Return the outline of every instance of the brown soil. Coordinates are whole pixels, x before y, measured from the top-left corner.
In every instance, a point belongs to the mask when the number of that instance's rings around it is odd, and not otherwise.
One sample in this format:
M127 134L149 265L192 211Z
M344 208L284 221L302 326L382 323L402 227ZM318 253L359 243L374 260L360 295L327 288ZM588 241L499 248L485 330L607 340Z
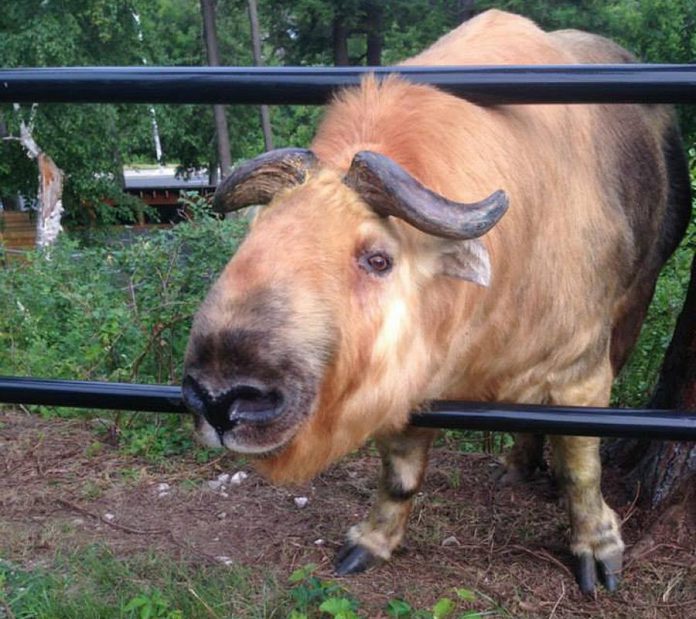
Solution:
M226 489L226 496L207 487L220 473L250 470L227 455L201 466L191 457L179 457L157 467L121 454L106 444L95 449L95 434L88 421L45 420L31 414L0 412L0 553L27 566L49 563L56 552L102 542L122 557L149 549L191 561L222 563L226 560L276 574L282 582L292 570L311 562L320 565L320 576L332 579L331 562L347 528L367 514L380 462L370 449L347 459L304 488L274 489L253 473L238 486ZM429 608L441 596L453 596L453 587L464 587L482 593L473 608L494 612L498 603L504 610L487 616L530 617L696 617L696 538L688 518L680 517L677 525L641 528L650 516L636 507L636 488L626 488L608 471L605 475L605 495L624 520L627 562L620 590L612 595L600 590L595 600L581 596L574 582L567 546L567 520L546 477L512 488L496 488L493 480L497 459L487 454L463 454L446 447L434 449L424 491L417 497L407 542L389 564L341 581L371 617L382 617L387 600L405 597L414 607ZM172 486L168 496L158 497L157 485L164 482ZM308 496L308 506L299 509L293 498Z

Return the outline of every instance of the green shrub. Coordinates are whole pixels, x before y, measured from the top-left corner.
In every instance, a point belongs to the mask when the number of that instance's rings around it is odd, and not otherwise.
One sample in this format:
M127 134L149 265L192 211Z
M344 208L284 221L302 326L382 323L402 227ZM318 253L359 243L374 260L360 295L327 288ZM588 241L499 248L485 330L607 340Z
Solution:
M188 195L187 206L192 219L172 228L129 237L125 232L118 238L100 233L100 244L87 245L64 233L49 254L31 252L25 261L7 263L0 273L0 374L52 378L178 384L181 380L183 357L192 317L208 289L238 245L246 230L246 223L241 220L220 220L212 216L203 200ZM180 416L143 414L114 417L107 436L119 437L123 448L129 453L146 456L155 460L187 450L191 444L191 432L186 419ZM73 415L75 411L43 409L48 414Z
M217 220L198 205L195 218L170 229L127 238L113 238L99 246L83 246L65 233L47 256L39 252L30 252L26 262L12 262L0 271L0 373L55 378L156 383L179 383L183 354L192 317L207 290L238 245L247 227L241 220Z

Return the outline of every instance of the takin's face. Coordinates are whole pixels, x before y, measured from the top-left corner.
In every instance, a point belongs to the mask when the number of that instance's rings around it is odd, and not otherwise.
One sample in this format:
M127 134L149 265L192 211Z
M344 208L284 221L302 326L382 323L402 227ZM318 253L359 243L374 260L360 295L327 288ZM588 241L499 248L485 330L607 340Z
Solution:
M261 457L260 466L275 481L298 481L313 476L333 460L362 444L371 435L405 426L410 409L421 400L432 372L429 335L433 332L421 297L429 281L446 274L485 285L490 273L484 246L477 240L443 240L379 213L335 171L309 171L307 182L285 189L274 188L274 201L256 219L250 233L207 296L194 320L186 355L183 393L185 402L196 415L197 434L204 444Z

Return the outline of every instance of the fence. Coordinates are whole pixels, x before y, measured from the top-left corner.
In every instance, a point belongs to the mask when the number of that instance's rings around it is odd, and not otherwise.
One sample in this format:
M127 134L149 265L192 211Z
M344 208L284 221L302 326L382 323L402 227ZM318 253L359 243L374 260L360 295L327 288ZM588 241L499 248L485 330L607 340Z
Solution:
M483 104L584 103L696 103L696 65L632 65L609 65L476 67L280 68L119 67L41 68L0 70L0 102L153 103L300 104L324 104L337 88L357 84L367 72L383 76L395 72L414 82L432 84L452 94ZM412 423L419 426L578 435L642 437L675 440L696 440L696 414L674 411L518 405L489 403L433 402L426 411L413 416ZM179 387L168 386L0 377L0 403L29 404L184 413Z

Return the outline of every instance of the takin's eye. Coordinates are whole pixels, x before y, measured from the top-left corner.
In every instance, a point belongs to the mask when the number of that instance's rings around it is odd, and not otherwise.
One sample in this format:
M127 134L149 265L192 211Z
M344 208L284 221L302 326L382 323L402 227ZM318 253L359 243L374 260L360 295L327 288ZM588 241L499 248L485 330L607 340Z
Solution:
M361 253L358 259L359 266L365 271L376 275L383 276L389 273L393 266L393 259L389 254L384 251L378 250L372 250Z

